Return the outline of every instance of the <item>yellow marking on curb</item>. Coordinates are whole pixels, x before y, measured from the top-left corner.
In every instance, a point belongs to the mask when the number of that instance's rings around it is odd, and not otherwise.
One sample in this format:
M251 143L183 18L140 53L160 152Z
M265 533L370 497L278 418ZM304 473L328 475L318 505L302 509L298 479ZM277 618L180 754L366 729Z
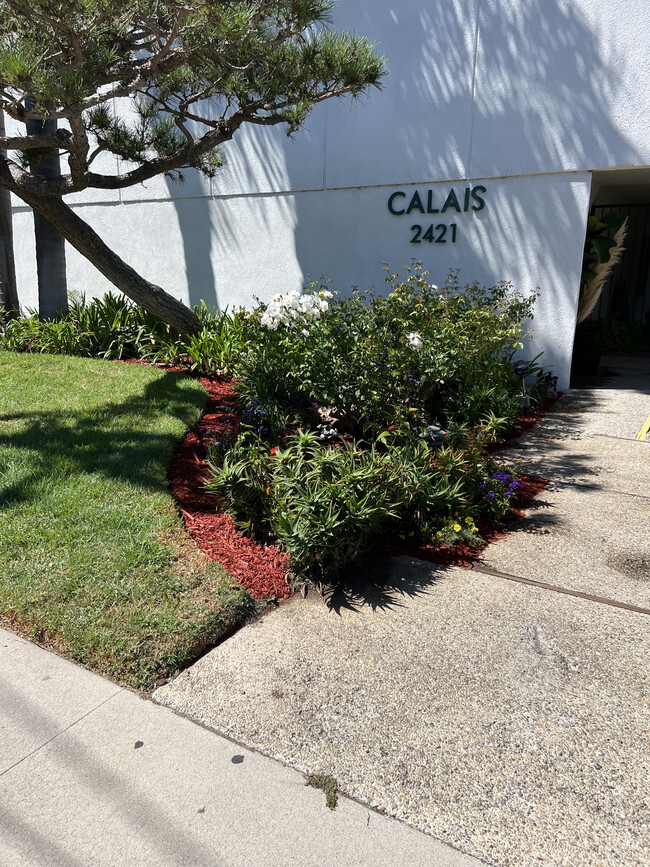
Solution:
M647 436L650 431L650 417L649 415L636 438L636 440L641 441L645 441Z

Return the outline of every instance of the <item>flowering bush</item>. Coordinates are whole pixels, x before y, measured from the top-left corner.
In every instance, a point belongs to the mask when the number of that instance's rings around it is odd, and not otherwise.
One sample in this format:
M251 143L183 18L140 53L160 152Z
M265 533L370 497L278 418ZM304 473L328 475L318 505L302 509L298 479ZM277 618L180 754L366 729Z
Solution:
M484 447L513 425L520 410L521 377L515 376L511 358L521 343L535 298L523 298L504 283L488 289L473 285L461 288L454 273L441 289L429 284L422 269L414 266L404 281L389 273L389 297L357 292L343 298L319 286L278 296L241 318L241 342L246 348L234 362L234 386L240 399L243 425L238 440L212 450L209 488L224 498L240 528L280 540L297 573L331 578L341 566L364 553L376 538L388 534L434 544L479 543L477 520L501 521L516 491L516 478L490 460Z
M511 506L511 500L516 497L518 491L522 486L513 473L504 468L493 470L486 479L477 485L477 496L476 501L485 517L490 520L495 522L499 520L507 513Z
M470 515L463 517L456 516L445 521L441 528L435 532L434 539L437 543L452 546L459 541L471 546L476 546L481 544L482 540L479 534L479 529Z
M392 273L387 278L391 291L386 299L370 293L355 292L349 297L340 297L313 285L303 296L294 293L278 296L267 306L262 304L245 322L247 350L235 365L237 388L245 404L253 396L267 404L271 401L290 413L316 404L326 416L319 419L340 432L373 439L381 430L410 418L420 428L435 423L444 428L460 420L475 424L491 411L513 425L520 409L521 380L513 373L511 355L521 344L535 299L521 297L505 283L488 289L473 285L461 288L454 273L441 289L429 284L422 269L415 267L401 283ZM311 410L301 420L308 426L315 422Z

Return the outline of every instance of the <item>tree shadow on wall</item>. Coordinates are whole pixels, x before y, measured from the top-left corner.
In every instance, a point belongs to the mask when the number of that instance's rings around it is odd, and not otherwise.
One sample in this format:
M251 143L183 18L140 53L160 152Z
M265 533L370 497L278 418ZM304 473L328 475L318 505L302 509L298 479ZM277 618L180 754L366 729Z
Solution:
M388 257L397 268L417 253L441 280L458 255L449 245L445 248L409 247L409 233L401 234L386 248L386 186L463 179L576 170L638 163L640 156L616 126L610 108L623 101L631 74L624 57L614 57L578 7L558 0L495 0L470 4L415 0L377 4L375 0L339 4L334 25L367 35L387 58L388 73L381 92L373 92L353 104L349 99L318 105L293 143L280 128L242 131L224 151L228 161L211 184L212 197L176 198L192 304L203 298L222 307L273 294L284 276L287 290L311 278L328 277L341 292L355 285L384 287L381 262ZM484 267L474 276L466 265L464 279L503 279L509 275L488 273L503 265L493 257L496 238L515 222L526 234L527 219L537 203L513 198L499 205L510 213L490 213L490 229L468 254ZM553 193L560 229L575 219L560 195ZM521 266L539 270L539 260L529 260ZM281 221L289 240L274 233ZM564 286L551 286L550 292L565 292Z
M495 0L473 4L410 0L381 4L373 0L339 5L334 23L368 36L386 56L388 69L382 92L374 92L358 103L334 100L315 110L326 115L325 187L338 190L336 200L296 196L296 252L304 275L328 275L343 292L352 284L384 286L381 262L393 254L385 249L386 189L377 189L371 205L370 192L358 193L353 187L429 182L577 170L639 162L641 156L622 134L611 114L613 106L621 103L635 78L624 57L613 56L576 6L556 0ZM511 214L491 214L490 241L480 244L471 254L488 269L502 226L516 221L525 233L527 218L537 203L515 199L504 205ZM441 280L454 263L451 247L409 246L409 232L399 232L400 261L391 263L397 268L417 253ZM560 197L555 203L560 226L576 218L573 213L564 215ZM383 213L380 221L374 220L369 208ZM287 159L287 172L293 180L293 164ZM485 277L466 272L466 280ZM508 278L502 272L493 279Z

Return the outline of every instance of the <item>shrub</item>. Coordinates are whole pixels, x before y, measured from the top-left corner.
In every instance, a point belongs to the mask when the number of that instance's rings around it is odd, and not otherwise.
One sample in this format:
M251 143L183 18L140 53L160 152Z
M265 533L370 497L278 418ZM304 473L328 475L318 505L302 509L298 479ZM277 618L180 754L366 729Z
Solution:
M238 312L240 353L234 364L234 383L241 405L242 426L237 440L212 449L210 456L211 478L207 488L221 496L241 529L281 541L297 574L331 578L344 565L364 554L376 539L388 533L429 542L479 542L476 520L499 521L508 510L517 480L489 460L484 447L513 425L520 411L521 378L514 374L512 357L522 340L535 298L523 298L504 282L488 289L473 285L461 288L454 272L441 290L429 284L420 266L414 266L404 281L389 273L389 297L357 292L344 299L315 284L304 292L281 295L250 313ZM529 390L536 400L545 392L539 379Z
M211 478L206 487L223 498L240 529L261 534L270 534L282 543L296 573L330 579L345 565L363 555L376 540L387 533L424 541L479 541L474 518L484 514L501 517L510 506L506 496L496 501L482 496L482 481L496 485L494 473L498 472L486 456L473 433L465 435L466 449L446 447L433 452L423 437L405 437L401 431L384 432L374 444L363 447L351 440L329 445L315 432L299 431L286 436L274 447L250 429L232 445L212 448L209 458Z
M474 284L460 289L456 274L451 274L442 290L428 284L425 273L417 265L401 283L393 273L387 277L391 290L387 298L356 291L351 297L331 299L331 293L312 285L304 296L277 296L271 306L262 305L243 320L248 350L235 365L237 389L245 405L254 397L266 406L274 404L289 412L318 405L323 420L335 420L337 430L371 438L390 425L414 416L423 425L435 422L444 426L463 420L475 424L491 410L513 423L519 411L520 379L513 374L511 356L521 343L535 298L522 298L505 282L487 289ZM310 315L305 315L300 305L309 305Z

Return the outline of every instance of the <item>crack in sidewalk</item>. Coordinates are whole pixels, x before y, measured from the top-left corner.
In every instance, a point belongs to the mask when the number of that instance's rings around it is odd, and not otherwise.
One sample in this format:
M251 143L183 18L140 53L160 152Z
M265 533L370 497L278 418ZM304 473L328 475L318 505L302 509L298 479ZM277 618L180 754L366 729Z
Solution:
M581 591L573 590L533 579L526 578L501 571L475 562L470 568L475 571L488 575L558 593L622 609L641 614L650 615L650 609L586 593Z
M29 758L39 752L39 751L93 713L122 692L122 690L118 690L104 700L64 728L56 733L47 740L5 769L0 772L0 778Z

